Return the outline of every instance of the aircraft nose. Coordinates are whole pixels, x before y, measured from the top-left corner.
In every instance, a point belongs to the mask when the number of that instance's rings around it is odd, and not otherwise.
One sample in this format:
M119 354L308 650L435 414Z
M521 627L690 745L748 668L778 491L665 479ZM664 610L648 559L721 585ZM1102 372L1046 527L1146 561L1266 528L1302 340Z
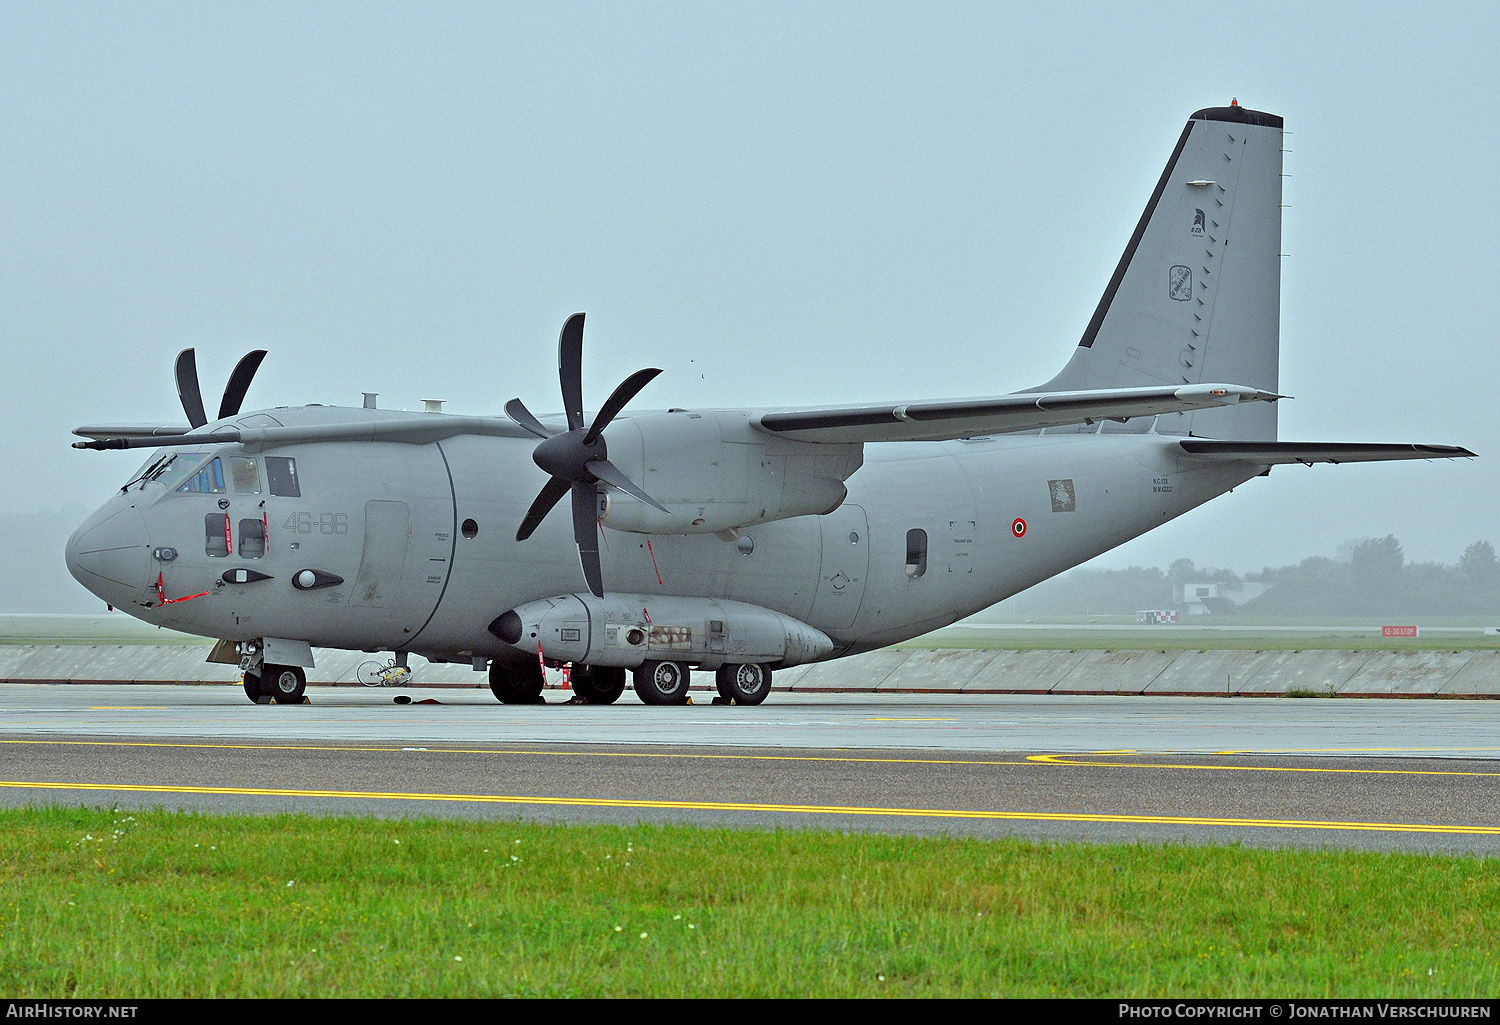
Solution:
M71 573L84 587L114 604L123 604L133 600L149 584L150 552L145 522L139 511L131 505L113 509L103 508L75 532L66 546L66 562Z

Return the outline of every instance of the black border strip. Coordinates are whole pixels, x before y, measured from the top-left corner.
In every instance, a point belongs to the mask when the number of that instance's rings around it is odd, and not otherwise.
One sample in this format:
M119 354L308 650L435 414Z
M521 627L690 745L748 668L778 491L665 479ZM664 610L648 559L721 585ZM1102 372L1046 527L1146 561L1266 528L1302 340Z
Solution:
M1226 107L1203 108L1191 115L1191 120L1207 120L1240 123L1282 129L1285 121L1281 116L1250 109L1237 105Z
M1199 117L1196 113L1186 124L1159 180L1094 313L1079 343L1080 347L1091 348L1126 272L1135 255L1142 237L1153 216L1182 152Z

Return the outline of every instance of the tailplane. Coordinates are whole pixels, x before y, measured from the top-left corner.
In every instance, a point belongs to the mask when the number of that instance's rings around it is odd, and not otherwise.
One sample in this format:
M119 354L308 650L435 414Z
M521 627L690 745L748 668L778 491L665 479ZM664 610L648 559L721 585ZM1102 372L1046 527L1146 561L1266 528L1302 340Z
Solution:
M1275 393L1278 389L1282 117L1235 106L1199 110L1190 118L1072 358L1058 376L1032 391L1068 391L1227 382ZM1267 442L1277 437L1276 404L1256 401L1231 407L1158 415L1153 422L1157 433ZM1104 424L1105 433L1151 430L1152 420L1134 420L1124 424ZM1048 431L1092 430L1088 426Z

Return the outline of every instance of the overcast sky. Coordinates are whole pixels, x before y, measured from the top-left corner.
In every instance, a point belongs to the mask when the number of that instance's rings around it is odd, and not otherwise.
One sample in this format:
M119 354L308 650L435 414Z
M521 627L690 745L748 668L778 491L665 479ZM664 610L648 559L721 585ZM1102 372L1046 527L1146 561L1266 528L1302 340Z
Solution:
M537 411L558 409L554 341L567 314L588 311L584 394L593 406L635 368L665 367L639 407L819 404L1000 394L1048 380L1069 357L1189 113L1232 100L1286 117L1282 356L1282 438L1462 444L1481 454L1479 461L1280 469L1095 562L1163 565L1177 556L1245 571L1329 552L1351 536L1397 534L1410 558L1451 562L1477 537L1499 542L1500 448L1495 442L1498 205L1496 199L1499 8L1492 3L1201 5L887 3L79 4L0 1L0 317L7 386L0 418L0 467L16 510L99 504L135 469L140 454L73 452L69 429L92 420L182 420L170 371L177 350L195 345L210 408L235 360L252 347L271 350L246 408L314 402L357 405L366 389L394 408L442 397L449 412L495 413L515 394Z

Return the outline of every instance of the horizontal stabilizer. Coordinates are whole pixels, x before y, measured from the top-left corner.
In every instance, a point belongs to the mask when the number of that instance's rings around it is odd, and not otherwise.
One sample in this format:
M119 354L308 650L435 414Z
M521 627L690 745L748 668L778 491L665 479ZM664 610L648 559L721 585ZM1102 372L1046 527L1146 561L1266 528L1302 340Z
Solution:
M802 441L834 443L941 440L1034 430L1063 425L1139 417L1233 405L1243 401L1274 401L1282 396L1258 389L1226 384L1191 385L1016 394L993 398L772 411L759 416L758 426L776 435Z
M1303 464L1450 458L1470 458L1476 456L1471 450L1456 446L1410 444L1265 442L1248 441L1191 439L1179 442L1183 451L1193 457L1207 460L1230 461L1267 465L1299 463Z

